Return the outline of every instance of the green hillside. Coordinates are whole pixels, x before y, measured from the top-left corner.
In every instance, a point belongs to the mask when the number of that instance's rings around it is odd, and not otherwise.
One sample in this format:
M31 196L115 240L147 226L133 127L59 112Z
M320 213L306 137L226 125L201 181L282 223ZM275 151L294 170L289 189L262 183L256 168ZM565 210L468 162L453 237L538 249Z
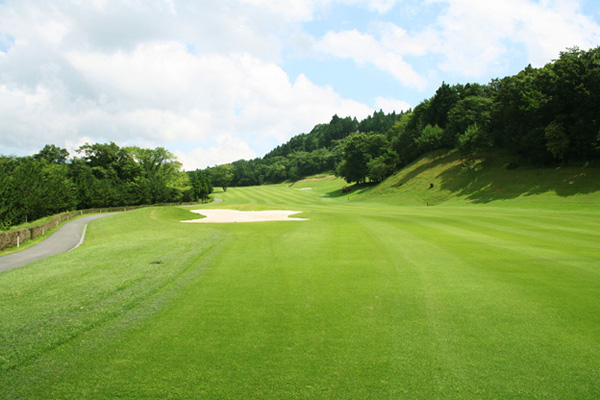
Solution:
M576 207L583 209L597 208L600 197L600 168L588 167L567 167L545 168L520 166L516 168L509 168L510 160L505 157L498 156L478 165L478 171L469 171L464 168L457 152L427 154L378 185L362 191L356 199L383 201L401 205L419 205L430 206L467 203L476 204L510 205L522 207L543 205L549 203L556 207Z

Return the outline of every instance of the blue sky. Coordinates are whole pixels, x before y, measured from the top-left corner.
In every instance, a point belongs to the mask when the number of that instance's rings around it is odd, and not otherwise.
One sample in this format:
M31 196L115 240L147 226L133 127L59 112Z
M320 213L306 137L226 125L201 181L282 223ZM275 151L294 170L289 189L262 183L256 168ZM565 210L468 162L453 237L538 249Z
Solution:
M317 123L328 122L333 114L363 118L377 110L402 111L432 96L443 80L449 84L474 82L487 83L490 79L515 74L528 64L538 67L556 58L562 50L576 45L585 50L600 45L600 6L596 0L424 0L229 0L213 2L190 0L115 0L63 1L0 0L0 154L31 155L50 142L72 152L84 143L113 141L122 146L164 147L175 154L187 170L260 156L297 134L308 132Z

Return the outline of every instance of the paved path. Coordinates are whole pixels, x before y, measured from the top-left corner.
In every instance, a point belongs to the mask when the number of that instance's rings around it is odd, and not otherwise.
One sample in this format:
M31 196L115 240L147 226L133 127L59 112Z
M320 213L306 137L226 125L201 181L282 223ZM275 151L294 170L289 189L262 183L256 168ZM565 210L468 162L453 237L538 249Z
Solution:
M31 262L35 261L71 250L79 246L83 241L86 227L89 222L116 213L104 213L84 217L70 221L65 224L49 237L38 244L22 251L0 257L0 272L25 265Z

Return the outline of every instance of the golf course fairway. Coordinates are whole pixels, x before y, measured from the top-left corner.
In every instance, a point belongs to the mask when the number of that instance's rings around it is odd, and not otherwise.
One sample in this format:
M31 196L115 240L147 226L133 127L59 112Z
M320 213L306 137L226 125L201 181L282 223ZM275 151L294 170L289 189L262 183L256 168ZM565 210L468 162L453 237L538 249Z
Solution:
M399 205L399 200L340 195L344 181L331 178L294 184L230 189L213 194L225 201L205 206L148 208L113 215L90 223L84 244L73 251L0 274L0 399L596 399L600 398L600 211L596 206L577 207L578 196L530 198L484 204L454 203L432 207ZM189 210L196 209L295 210L304 221L215 224L186 224L179 221L199 218Z

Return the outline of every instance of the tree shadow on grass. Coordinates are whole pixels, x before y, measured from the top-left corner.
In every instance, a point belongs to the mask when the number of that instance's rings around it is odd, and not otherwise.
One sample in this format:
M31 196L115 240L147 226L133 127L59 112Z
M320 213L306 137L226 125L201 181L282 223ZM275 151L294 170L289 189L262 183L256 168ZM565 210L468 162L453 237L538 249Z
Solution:
M411 165L404 168L410 170L401 176L399 180L391 185L393 187L399 187L410 181L425 172L435 167L443 167L444 165L453 163L457 160L452 156L444 155L440 157L434 157L423 163L417 167L411 170ZM429 155L424 157L430 157Z
M331 198L337 198L345 196L361 194L366 192L370 190L374 187L380 183L376 183L372 182L374 183L369 183L357 184L350 186L344 186L348 188L348 191L344 191L343 187L339 189L325 193L324 197Z
M488 203L493 201L513 199L522 196L530 196L553 192L562 197L568 197L580 194L588 194L600 191L600 168L571 167L549 168L536 168L522 167L510 170L497 162L484 164L482 169L473 174L467 171L460 165L456 165L443 171L438 176L441 182L441 188L450 192L454 195L464 197L474 203Z

